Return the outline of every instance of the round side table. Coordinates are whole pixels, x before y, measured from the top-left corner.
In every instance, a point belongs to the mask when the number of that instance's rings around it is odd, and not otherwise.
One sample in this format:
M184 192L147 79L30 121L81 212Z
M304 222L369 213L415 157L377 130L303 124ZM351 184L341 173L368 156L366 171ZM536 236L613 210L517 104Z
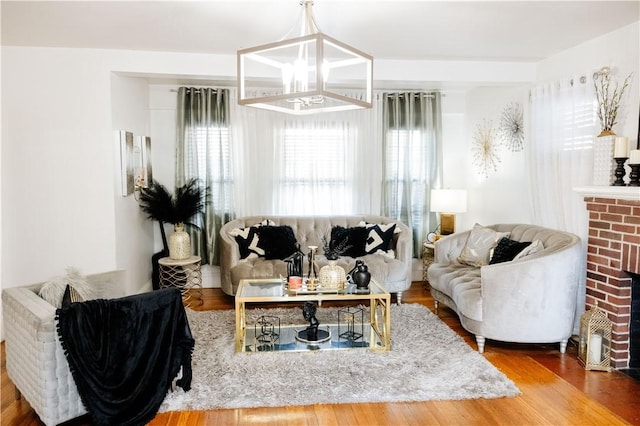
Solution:
M159 259L159 284L160 288L176 287L180 289L185 307L190 307L191 305L198 306L203 304L202 295L201 257L197 256L191 256L186 259L178 260L167 257Z
M435 246L433 243L428 242L424 242L423 245L422 259L423 263L423 282L428 282L427 274L427 270L430 265L434 262Z

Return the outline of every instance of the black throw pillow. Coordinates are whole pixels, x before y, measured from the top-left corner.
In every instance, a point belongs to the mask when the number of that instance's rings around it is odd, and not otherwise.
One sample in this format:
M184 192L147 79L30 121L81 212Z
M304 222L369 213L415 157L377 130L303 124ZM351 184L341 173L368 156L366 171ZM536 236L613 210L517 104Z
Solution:
M494 250L494 252L489 264L494 264L501 263L513 260L517 254L521 252L525 248L531 244L531 242L520 242L503 237L498 243Z
M292 254L296 251L296 240L295 235L291 227L287 225L283 226L262 226L257 228L256 231L259 241L259 245L264 251L264 255L265 259L278 259L283 260Z
M345 228L341 226L334 226L331 231L331 238L330 243L332 247L336 247L343 243L346 248L340 255L352 257L354 258L366 255L365 248L366 241L370 232L367 228L361 227Z

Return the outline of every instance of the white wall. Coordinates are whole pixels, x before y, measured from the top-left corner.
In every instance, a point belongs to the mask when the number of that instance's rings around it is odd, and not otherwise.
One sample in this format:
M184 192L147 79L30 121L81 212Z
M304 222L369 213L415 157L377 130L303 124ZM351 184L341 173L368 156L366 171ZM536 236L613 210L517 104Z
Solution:
M135 293L145 290L151 290L150 273L151 258L154 246L153 223L142 214L134 195L122 196L120 191L121 183L121 171L116 156L114 175L114 184L116 189L114 195L116 264L118 268L126 270L128 275L135 278L127 281L125 290L127 294ZM149 87L146 79L123 76L113 73L111 77L111 100L112 128L114 132L122 130L132 132L134 137L143 136L150 136L149 109ZM118 138L114 136L114 153L119 153ZM150 260L147 262L139 262L145 258Z
M116 268L114 187L113 176L114 153L111 129L111 110L110 77L97 56L61 49L13 49L2 48L2 199L3 207L2 228L2 287L9 287L38 281L64 273L66 266L76 266L87 274Z
M511 102L518 102L522 108L526 100L523 88L484 87L471 90L467 94L467 107L465 117L466 138L465 151L460 154L461 162L467 171L466 187L468 191L468 212L462 216L462 229L469 229L476 223L487 225L498 223L531 223L529 193L525 168L525 151L513 152L500 144L497 130L502 112ZM486 178L473 163L472 148L477 127L484 121L491 123L496 132L496 142L499 161L496 171L490 171Z

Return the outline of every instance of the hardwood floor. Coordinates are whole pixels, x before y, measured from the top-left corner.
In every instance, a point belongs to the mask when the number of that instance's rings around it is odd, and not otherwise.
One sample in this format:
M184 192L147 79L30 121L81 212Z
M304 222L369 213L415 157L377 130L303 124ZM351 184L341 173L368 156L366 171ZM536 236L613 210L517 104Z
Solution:
M570 345L566 354L560 354L556 345L518 345L488 341L484 356L514 382L523 393L518 397L487 400L443 401L424 402L320 405L273 408L238 409L163 413L157 415L150 425L225 425L229 424L326 425L484 425L488 424L519 425L595 425L640 424L640 383L619 372L610 373L586 371L577 363L575 346ZM16 401L13 384L6 375L3 342L1 370L2 385L1 408L1 425L42 425L39 419L23 398ZM225 295L218 289L204 289L204 303L198 310L221 309L233 309L233 299ZM411 289L403 294L403 303L420 303L434 311L434 304L426 286L419 282L414 282ZM473 337L462 329L455 313L446 308L440 308L437 315L475 349ZM67 423L67 426L92 425L86 416Z

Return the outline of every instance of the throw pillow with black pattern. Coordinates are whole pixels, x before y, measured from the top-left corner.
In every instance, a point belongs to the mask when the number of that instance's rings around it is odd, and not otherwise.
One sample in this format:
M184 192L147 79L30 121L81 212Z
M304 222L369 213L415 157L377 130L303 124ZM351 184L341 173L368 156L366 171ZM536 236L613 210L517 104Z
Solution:
M256 258L265 255L264 249L259 245L259 236L256 230L262 226L270 226L275 225L273 221L266 219L261 222L252 226L243 228L234 228L228 233L233 236L238 244L241 259Z
M380 250L380 251L387 252L393 248L393 239L396 227L396 223L389 223L387 224L366 224L365 226L369 231L365 246L365 252L368 254L373 254Z

